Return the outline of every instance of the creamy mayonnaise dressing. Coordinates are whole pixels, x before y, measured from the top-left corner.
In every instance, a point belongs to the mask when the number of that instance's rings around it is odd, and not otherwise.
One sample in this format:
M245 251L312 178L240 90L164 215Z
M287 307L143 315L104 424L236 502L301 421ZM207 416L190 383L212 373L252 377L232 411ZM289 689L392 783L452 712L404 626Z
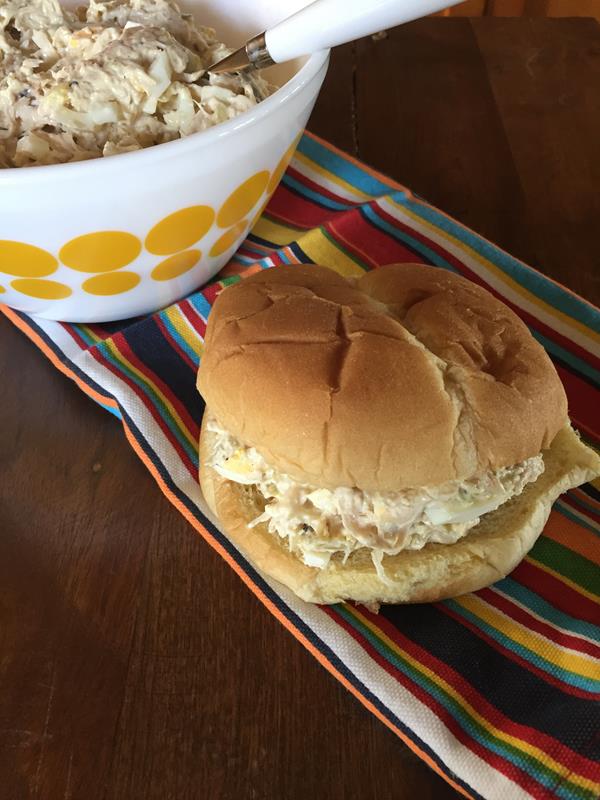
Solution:
M199 26L190 15L181 12L174 0L91 0L88 6L67 11L57 0L0 0L0 168L76 161L135 150L182 137L228 120L251 108L274 89L253 72L218 75L205 72L207 66L231 52L208 27Z
M246 485L255 485L266 500L265 510L251 524L265 523L269 531L287 541L288 547L308 565L324 569L334 554L341 553L345 561L350 554L363 548L368 550L381 577L386 579L381 563L384 555L395 555L404 550L419 550L430 542L453 544L479 523L481 516L497 508L512 497L519 495L527 484L536 480L545 469L541 454L511 466L463 481L450 481L440 485L415 488L397 492L367 492L353 487L321 488L300 483L270 466L255 448L245 447L215 421L210 421L207 428L215 434L215 447L210 466L227 479Z

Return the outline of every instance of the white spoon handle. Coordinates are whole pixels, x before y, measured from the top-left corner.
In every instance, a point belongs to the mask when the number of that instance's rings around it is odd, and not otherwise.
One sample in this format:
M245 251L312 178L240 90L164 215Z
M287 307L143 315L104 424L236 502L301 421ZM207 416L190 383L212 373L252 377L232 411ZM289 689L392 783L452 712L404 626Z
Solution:
M265 32L266 46L271 59L277 63L328 48L422 17L456 3L460 0L316 0L310 4Z

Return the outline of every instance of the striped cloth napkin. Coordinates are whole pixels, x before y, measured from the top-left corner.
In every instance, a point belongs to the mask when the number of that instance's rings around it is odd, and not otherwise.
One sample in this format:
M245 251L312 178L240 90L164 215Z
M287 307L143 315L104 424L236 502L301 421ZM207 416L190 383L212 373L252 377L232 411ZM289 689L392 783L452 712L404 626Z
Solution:
M485 590L450 601L410 607L383 607L377 616L351 604L322 607L307 605L281 586L263 578L234 548L207 513L197 482L197 444L203 407L194 385L207 318L218 291L244 274L285 263L322 262L349 276L391 261L420 261L458 272L495 293L522 317L553 358L568 393L573 421L589 444L600 444L598 348L600 311L513 258L387 178L376 173L308 133L259 223L217 281L169 308L144 319L103 325L73 325L37 320L3 307L4 313L81 389L121 420L127 438L164 493L208 543L217 550L268 609L361 702L458 791L472 798L574 798L589 800L600 797L600 719L598 699L600 684L600 547L599 542L600 492L590 484L569 492L556 503L544 533L523 563L507 578Z

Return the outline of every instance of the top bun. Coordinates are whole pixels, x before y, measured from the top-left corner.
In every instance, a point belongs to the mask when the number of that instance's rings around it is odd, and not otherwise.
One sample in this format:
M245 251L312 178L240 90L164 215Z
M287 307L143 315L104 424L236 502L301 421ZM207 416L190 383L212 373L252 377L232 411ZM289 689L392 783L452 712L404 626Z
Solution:
M531 335L523 322L506 306L484 289L444 269L414 264L396 264L372 271L351 281L324 267L310 265L283 267L262 271L221 292L210 314L197 386L217 420L244 444L255 447L270 464L299 481L324 487L351 486L368 491L392 491L462 479L517 463L546 449L567 420L567 404L562 384L547 354Z

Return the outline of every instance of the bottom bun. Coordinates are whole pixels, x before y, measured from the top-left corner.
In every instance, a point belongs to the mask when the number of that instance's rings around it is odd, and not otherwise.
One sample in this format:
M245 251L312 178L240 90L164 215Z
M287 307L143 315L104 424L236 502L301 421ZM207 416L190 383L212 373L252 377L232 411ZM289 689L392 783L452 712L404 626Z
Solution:
M480 589L506 576L523 559L543 530L553 503L560 494L600 475L600 458L580 440L578 434L569 426L562 429L544 454L545 472L533 483L528 485L520 495L484 517L464 538L450 545L432 543L419 550L404 551L394 556L384 556L383 564L389 583L379 578L367 549L354 552L343 565L340 557L334 556L324 570L310 567L289 551L284 540L269 532L264 523L250 529L249 524L263 511L264 501L256 487L238 484L224 478L207 465L214 449L214 434L206 429L207 413L204 418L200 440L200 483L206 502L220 521L227 536L261 573L281 582L306 601L325 604L354 600L364 604L429 602L456 596Z

